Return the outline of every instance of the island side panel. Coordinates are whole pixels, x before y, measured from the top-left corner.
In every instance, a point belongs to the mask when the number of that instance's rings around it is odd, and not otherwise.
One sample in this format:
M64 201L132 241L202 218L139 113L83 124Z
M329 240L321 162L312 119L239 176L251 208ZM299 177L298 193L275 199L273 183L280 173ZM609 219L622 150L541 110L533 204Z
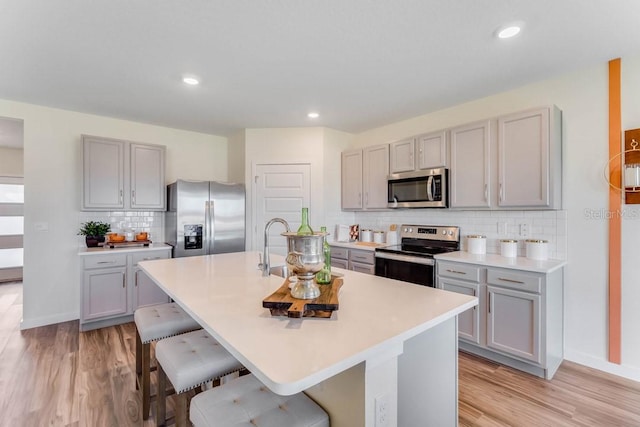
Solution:
M330 378L306 390L305 393L317 403L329 414L330 418L331 427L365 427L365 362L363 362Z
M456 316L406 341L403 354L398 358L398 427L413 427L418 426L431 427L454 427L458 425L458 351L457 320Z

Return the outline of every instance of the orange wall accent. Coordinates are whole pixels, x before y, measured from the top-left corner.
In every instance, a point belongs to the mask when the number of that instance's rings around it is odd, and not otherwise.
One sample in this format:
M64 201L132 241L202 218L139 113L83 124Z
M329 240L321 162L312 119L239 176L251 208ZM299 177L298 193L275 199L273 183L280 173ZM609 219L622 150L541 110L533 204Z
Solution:
M609 251L609 317L608 321L609 337L609 345L608 358L610 362L620 364L621 359L621 224L622 192L610 186L609 191ZM609 61L609 159L617 155L620 160L611 165L610 176L610 182L621 188L621 166L622 156L619 155L621 150L621 61L619 58Z

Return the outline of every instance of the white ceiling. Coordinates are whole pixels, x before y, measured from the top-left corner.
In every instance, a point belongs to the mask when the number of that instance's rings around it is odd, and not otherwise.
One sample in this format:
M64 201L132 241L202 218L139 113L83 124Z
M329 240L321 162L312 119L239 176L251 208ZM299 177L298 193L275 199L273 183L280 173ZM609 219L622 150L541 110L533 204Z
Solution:
M604 65L610 59L640 53L640 0L215 0L0 0L0 98L226 136L241 128L308 126L325 126L349 132L358 132L589 66ZM493 34L499 26L512 21L525 22L522 34L510 40L497 40ZM186 87L180 80L184 73L193 73L202 79L199 87ZM310 120L305 115L312 110L320 112L320 119Z

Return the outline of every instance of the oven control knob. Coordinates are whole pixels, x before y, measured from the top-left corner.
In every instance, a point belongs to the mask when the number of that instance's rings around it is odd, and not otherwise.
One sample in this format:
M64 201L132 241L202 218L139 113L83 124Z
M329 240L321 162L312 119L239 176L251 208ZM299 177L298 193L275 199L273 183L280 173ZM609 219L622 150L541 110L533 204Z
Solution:
M446 229L445 231L444 229L442 232L443 235L446 235L447 233Z
M404 232L412 233L413 231L413 229L412 228L408 228L404 230L406 231Z
M450 230L448 233L451 237L453 235L453 231Z

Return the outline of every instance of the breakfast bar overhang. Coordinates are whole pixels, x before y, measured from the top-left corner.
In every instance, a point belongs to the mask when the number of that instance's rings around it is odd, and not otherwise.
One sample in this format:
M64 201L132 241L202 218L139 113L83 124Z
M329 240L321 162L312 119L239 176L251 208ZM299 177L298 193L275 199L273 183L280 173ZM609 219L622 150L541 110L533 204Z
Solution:
M344 281L339 297L340 308L329 319L309 318L294 319L274 316L262 306L262 300L282 285L283 278L273 275L263 278L257 267L258 252L236 253L139 262L149 277L270 389L277 394L288 395L303 391L329 412L332 427L456 426L458 420L457 395L457 315L477 305L478 298L351 271L337 269ZM285 263L282 257L272 256L272 263Z

